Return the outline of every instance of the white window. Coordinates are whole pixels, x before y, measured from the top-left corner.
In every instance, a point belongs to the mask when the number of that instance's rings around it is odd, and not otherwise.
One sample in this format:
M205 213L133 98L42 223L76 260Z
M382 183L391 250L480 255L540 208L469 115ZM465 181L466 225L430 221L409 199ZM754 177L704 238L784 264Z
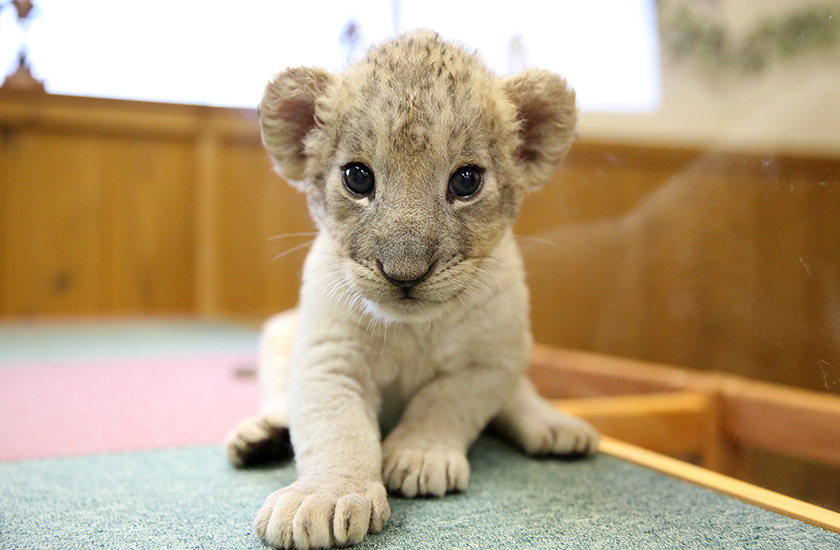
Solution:
M226 106L251 107L258 103L265 82L276 72L288 66L313 65L338 70L373 43L403 31L424 26L481 51L488 63L500 74L508 74L526 66L537 66L563 74L577 90L583 110L614 112L645 112L656 108L660 98L659 68L655 0L616 0L560 1L522 0L502 4L483 1L432 0L300 1L243 0L223 3L194 0L148 0L141 2L102 0L38 0L26 33L22 33L10 4L0 12L0 67L10 72L17 64L17 48L25 40L32 71L52 93Z

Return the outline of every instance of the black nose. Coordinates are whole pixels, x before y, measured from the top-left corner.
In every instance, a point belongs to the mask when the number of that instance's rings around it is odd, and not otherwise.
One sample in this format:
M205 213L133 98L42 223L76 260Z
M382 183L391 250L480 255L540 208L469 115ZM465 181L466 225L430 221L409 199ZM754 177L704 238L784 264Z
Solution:
M407 278L394 276L388 272L381 262L382 261L377 260L377 265L380 271L387 280L396 286L407 290L418 285L430 277L437 265L437 261L434 261L423 274L418 277L409 279Z

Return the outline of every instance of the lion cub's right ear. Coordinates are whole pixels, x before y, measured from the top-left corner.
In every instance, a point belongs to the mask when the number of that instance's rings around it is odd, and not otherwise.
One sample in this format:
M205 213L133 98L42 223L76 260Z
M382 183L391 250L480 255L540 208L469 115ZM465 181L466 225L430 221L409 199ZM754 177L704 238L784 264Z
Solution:
M281 176L299 188L303 188L306 157L304 141L309 132L319 124L316 115L316 102L325 92L335 77L325 70L317 68L292 68L278 74L268 83L259 107L259 116L263 144L271 155L276 169Z
M571 146L576 137L577 111L575 92L562 77L546 70L527 69L519 73L503 80L503 89L516 109L521 141L517 153L517 157L528 186L532 188L538 188L548 183Z

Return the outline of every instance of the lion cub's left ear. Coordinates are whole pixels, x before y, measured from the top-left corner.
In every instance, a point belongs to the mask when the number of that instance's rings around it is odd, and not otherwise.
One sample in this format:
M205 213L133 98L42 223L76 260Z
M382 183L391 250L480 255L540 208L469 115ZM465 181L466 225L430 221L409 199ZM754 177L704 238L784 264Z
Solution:
M503 80L502 87L508 98L513 103L517 113L521 142L516 154L524 172L526 184L533 189L547 184L570 148L576 136L577 110L574 91L563 78L547 70L529 69Z
M306 165L305 138L318 124L316 113L316 102L323 96L335 77L324 69L302 67L289 69L276 75L267 85L259 109L259 115L263 142L270 155L279 174L298 188L302 189Z

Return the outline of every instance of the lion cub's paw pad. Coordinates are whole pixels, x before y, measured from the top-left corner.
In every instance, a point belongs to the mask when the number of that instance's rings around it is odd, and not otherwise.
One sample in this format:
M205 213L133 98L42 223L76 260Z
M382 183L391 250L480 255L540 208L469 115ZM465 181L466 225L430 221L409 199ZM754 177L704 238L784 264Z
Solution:
M389 491L399 493L407 497L422 496L442 496L448 492L466 490L469 481L470 469L466 456L462 452L452 451L429 451L406 449L385 454L383 464L383 480Z
M246 467L276 460L291 458L293 454L288 427L260 415L243 420L231 433L225 443L226 456L229 462L237 467Z
M379 532L390 515L386 491L380 483L349 487L318 483L297 482L268 496L253 524L253 531L265 544L276 548L321 549L358 544L368 532L373 533Z

